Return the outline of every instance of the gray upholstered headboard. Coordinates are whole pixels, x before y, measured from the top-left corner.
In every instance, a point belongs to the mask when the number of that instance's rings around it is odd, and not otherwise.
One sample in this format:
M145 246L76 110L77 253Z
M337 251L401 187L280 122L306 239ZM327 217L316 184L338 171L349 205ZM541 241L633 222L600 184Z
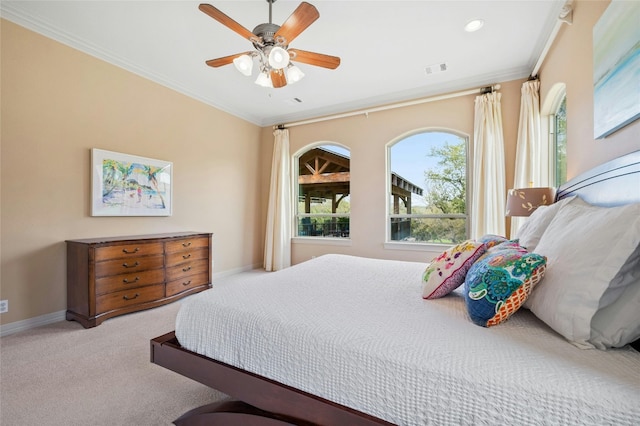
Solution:
M640 202L640 150L638 150L602 164L570 180L559 188L556 195L556 201L576 194L591 204L602 206L614 206L636 202Z

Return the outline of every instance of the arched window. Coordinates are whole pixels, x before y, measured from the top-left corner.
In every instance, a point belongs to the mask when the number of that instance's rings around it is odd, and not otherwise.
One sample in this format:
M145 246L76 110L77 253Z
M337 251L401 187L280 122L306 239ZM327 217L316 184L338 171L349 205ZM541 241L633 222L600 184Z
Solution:
M388 241L393 242L452 244L462 242L468 238L467 197L467 163L468 137L449 131L431 130L404 137L389 144L387 149L388 161Z
M348 238L350 227L350 151L344 147L332 144L323 144L313 146L298 154L295 158L297 184L296 189L296 237Z

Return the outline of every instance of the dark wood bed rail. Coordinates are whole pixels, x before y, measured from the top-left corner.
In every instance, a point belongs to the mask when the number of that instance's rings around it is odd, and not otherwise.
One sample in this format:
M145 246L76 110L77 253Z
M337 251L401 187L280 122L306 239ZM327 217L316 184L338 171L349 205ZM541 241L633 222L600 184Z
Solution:
M177 425L228 425L232 424L251 425L347 425L354 426L393 425L388 422L272 380L192 352L181 347L175 336L175 332L171 332L151 340L151 362L190 378L226 394L238 400L216 403L190 411L174 422Z

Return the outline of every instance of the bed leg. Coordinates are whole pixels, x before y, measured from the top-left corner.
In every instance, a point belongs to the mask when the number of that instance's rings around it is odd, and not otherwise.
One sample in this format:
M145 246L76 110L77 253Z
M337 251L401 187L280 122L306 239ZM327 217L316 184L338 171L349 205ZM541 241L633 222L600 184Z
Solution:
M232 425L255 426L282 426L286 425L311 426L309 422L297 422L291 419L261 410L243 402L234 400L226 400L196 408L184 414L172 423L177 426L225 426Z

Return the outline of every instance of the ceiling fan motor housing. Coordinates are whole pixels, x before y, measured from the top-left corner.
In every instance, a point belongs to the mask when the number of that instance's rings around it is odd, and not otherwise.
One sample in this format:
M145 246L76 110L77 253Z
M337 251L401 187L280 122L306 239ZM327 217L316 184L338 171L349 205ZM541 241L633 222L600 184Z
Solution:
M265 23L257 25L252 32L253 34L262 39L262 46L271 45L279 45L285 49L288 46L285 44L286 40L276 40L274 37L277 32L280 28L280 26L276 24L270 23ZM258 43L253 43L256 48L262 47Z

